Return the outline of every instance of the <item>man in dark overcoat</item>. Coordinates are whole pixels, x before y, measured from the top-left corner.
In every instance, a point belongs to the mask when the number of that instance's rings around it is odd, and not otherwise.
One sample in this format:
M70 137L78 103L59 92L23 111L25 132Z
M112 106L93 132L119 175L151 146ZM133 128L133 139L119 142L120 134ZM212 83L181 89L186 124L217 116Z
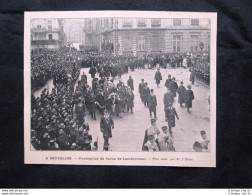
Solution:
M184 102L184 96L186 89L183 85L183 81L181 81L180 84L180 86L179 86L177 91L178 95L178 102L180 105L181 108L182 106L182 105Z
M141 101L144 102L143 97L143 89L145 85L144 80L145 79L142 79L140 84L139 85L139 90Z
M130 90L134 90L133 80L130 75L129 78L127 82L127 85L132 89Z
M172 105L172 103L169 103L169 105L166 109L165 112L165 116L166 120L168 123L169 131L171 135L172 133L172 128L175 127L175 115L176 117L179 121L179 118L177 114L176 110Z
M93 64L89 71L89 74L91 74L91 77L94 78L96 73L97 72L95 67L94 66Z
M155 77L153 78L157 81L156 82L158 88L161 80L162 80L162 76L160 70L160 68L158 68L156 74L155 72Z
M164 105L164 110L166 110L166 109L169 105L169 104L174 102L174 97L172 93L171 93L169 88L167 88L167 91L164 95L163 101Z
M186 87L188 88L185 92L184 99L185 97L185 105L187 109L188 113L189 112L191 111L188 109L192 108L192 101L194 98L194 94L192 90L191 91L191 86L189 85Z
M194 85L196 72L194 67L193 67L189 69L190 73L191 71L190 78L189 80L193 83L191 84Z
M178 86L175 80L175 77L173 77L171 82L169 84L169 88L174 97L176 97L176 93L178 88Z
M172 80L171 77L171 75L168 75L168 78L165 83L165 87L169 88L169 85Z
M112 129L114 129L114 123L112 118L109 114L107 110L106 111L105 109L104 114L101 118L100 123L100 129L103 134L104 141L104 145L108 145L109 143L109 138L113 137L112 136Z
M150 117L152 117L152 111L154 114L154 118L156 118L156 110L157 104L156 95L154 95L154 91L152 88L151 91L148 101L148 102Z

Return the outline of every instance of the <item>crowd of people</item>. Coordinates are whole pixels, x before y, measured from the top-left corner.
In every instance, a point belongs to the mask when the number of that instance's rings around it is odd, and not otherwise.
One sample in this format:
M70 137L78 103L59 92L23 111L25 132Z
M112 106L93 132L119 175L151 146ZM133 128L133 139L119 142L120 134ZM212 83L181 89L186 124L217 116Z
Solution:
M44 86L49 79L53 79L54 86L58 83L67 84L67 75L70 74L75 81L78 77L81 68L79 58L80 54L75 48L71 49L64 47L59 50L37 49L31 50L31 86L33 92Z
M194 98L194 94L192 90L190 85L187 86L187 90L183 85L182 80L179 87L175 78L168 74L168 80L167 78L164 84L168 91L164 94L163 101L164 106L165 118L166 122L168 122L168 127L163 125L161 135L160 132L156 126L156 118L157 120L156 112L157 102L156 97L153 89L149 89L147 81L145 83L143 78L139 86L139 91L140 97L145 106L149 108L149 110L151 121L151 127L147 128L145 132L144 140L142 148L143 151L175 151L173 144L173 132L172 130L175 126L175 119L176 117L179 121L179 117L173 104L175 100L174 98L178 96L178 102L181 108L184 103L189 113L192 106L192 102ZM162 77L159 68L155 74L154 78L156 81L158 88ZM154 118L152 118L152 113L154 113ZM159 134L162 138L162 142L159 136ZM167 147L164 149L164 145Z
M125 113L133 113L134 101L134 82L130 75L127 83L123 83L120 78L130 70L150 68L153 69L157 66L161 68L174 67L191 67L192 83L194 78L198 76L197 69L207 62L207 55L199 59L198 55L188 53L180 54L168 54L137 56L117 56L98 53L94 54L84 54L72 48L63 48L56 51L52 51L44 49L37 50L33 50L31 54L31 70L32 90L35 91L44 85L49 79L53 79L53 87L50 94L46 87L42 92L40 97L36 98L32 94L31 139L33 147L37 150L97 150L98 146L97 139L93 140L89 126L84 119L89 116L92 120L97 120L97 114L101 115L100 129L103 134L104 142L103 150L108 150L109 144L109 139L112 135L111 128L114 128L114 123L112 117L122 118ZM194 97L190 84L185 90L182 81L178 87L174 77L169 76L165 83L168 91L164 96L164 106L165 116L169 126L163 126L161 134L153 124L151 130L147 128L142 149L152 151L153 141L153 136L158 148L153 150L160 151L166 150L171 151L175 151L172 141L172 128L175 127L175 117L179 119L175 109L172 105L177 93L180 106L186 105L188 112L192 105L192 101ZM142 79L138 89L141 100L145 106L149 109L150 117L154 114L153 120L157 118L156 113L157 101L153 89L149 89L148 84ZM89 73L92 79L91 87L87 81L87 75L83 72L75 88L75 84L80 74L80 68L84 66L90 66ZM155 75L155 78L158 88L162 77L159 69ZM115 77L119 79L118 83L114 84Z

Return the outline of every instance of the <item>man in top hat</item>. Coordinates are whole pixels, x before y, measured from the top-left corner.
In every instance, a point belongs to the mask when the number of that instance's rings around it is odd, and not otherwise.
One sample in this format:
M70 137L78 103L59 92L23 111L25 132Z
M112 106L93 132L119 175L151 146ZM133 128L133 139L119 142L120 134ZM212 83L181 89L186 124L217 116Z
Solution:
M156 125L156 119L152 118L151 121L151 126L145 130L144 141L143 140L142 150L144 151L148 150L147 149L145 145L148 141L148 137L149 135L153 135L156 140L157 138L160 133L160 132Z
M152 111L154 114L154 118L156 118L156 112L157 102L156 95L154 95L154 91L152 88L151 91L148 101L148 105L149 109L150 117L152 117Z
M148 83L146 82L142 90L142 93L144 105L146 107L148 107L148 99L150 94L150 90L148 86Z
M183 81L181 81L180 84L180 86L179 86L177 91L178 95L178 102L180 105L180 107L184 106L182 105L184 102L184 97L186 89L183 85Z
M169 131L171 135L172 133L172 128L175 127L175 115L176 117L179 121L179 118L177 114L176 110L172 105L172 103L169 103L169 106L166 108L165 113L166 120L168 123Z
M126 94L127 103L126 101L127 105L127 111L128 113L130 109L131 113L133 113L134 101L134 95L132 90L130 89L132 88L129 88L127 93Z
M159 150L162 151L175 151L175 148L174 148L172 139L169 134L167 126L163 126L162 128L162 132L159 134L157 139L158 141Z
M185 101L185 105L187 109L188 113L189 112L191 111L188 109L192 108L192 101L194 98L194 94L192 90L191 91L191 86L189 85L188 84L187 89L185 92L184 97Z
M157 87L159 87L160 81L162 80L162 76L160 70L160 68L158 68L156 73L155 74L154 80L156 80Z
M105 109L104 114L101 118L100 123L100 129L103 134L104 141L104 145L109 144L109 138L113 137L112 136L112 130L110 129L114 129L114 123L112 118L109 114L107 110L106 111Z
M139 89L140 97L143 103L144 100L143 99L143 89L145 85L144 80L145 79L142 79L140 84L139 85Z
M127 84L131 89L133 92L134 88L134 83L133 85L134 82L132 78L131 77L130 75L129 78L127 82Z
M175 77L172 77L172 80L169 84L169 88L174 97L176 97L176 91L177 93L178 86L175 80Z

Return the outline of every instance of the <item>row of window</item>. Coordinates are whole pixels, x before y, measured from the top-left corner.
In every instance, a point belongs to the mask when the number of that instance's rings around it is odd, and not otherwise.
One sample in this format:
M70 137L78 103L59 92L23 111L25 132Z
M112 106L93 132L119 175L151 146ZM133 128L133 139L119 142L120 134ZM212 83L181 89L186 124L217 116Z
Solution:
M129 19L124 19L123 22L123 26L126 27L131 27L133 24L133 20ZM138 19L137 21L137 25L140 26L141 26L145 27L147 24L147 19ZM161 24L161 19L151 19L151 25L154 26L160 26ZM182 19L173 19L173 26L181 26L181 23ZM191 19L191 26L198 26L199 24L199 19Z
M162 40L160 35L153 35L151 38L151 47L153 51L160 51L162 47ZM181 52L182 50L182 35L173 35L172 44L173 42L173 52ZM191 35L190 45L190 49L193 53L194 52L199 50L199 36L197 35ZM137 50L146 50L146 39L144 35L139 35L137 38ZM123 50L126 51L131 51L132 49L132 37L128 36L125 36L123 40Z

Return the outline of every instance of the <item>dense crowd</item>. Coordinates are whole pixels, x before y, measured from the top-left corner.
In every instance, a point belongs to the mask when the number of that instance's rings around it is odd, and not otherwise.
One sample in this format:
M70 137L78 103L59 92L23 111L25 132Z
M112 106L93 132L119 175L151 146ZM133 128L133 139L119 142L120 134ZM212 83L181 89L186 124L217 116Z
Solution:
M32 108L31 127L32 129L31 140L33 147L37 150L97 150L98 145L97 142L92 140L92 136L89 132L89 126L84 119L89 116L91 119L96 120L96 115L99 114L103 116L105 110L110 115L122 118L122 113L128 112L133 113L134 102L133 85L133 80L129 78L127 85L120 81L117 85L114 84L113 73L111 71L109 75L102 74L102 69L97 70L95 67L91 67L89 72L93 78L91 87L87 84L87 76L83 73L75 88L75 81L69 73L65 82L56 82L50 94L48 89L43 90L40 97L36 98L32 95ZM106 129L103 124L107 125L105 118L101 124L101 129ZM107 135L103 138L106 142L104 147L107 148L108 142ZM96 72L99 76L99 78L95 78Z
M80 67L79 57L80 53L75 49L70 49L66 47L59 50L55 50L41 49L32 50L31 55L31 82L32 92L44 86L48 80L53 78L54 84L61 83L66 84L68 74L70 74L75 81L78 77L81 66Z
M174 67L190 67L192 76L201 79L199 71L209 71L208 55L205 52L202 56L196 53L183 53L179 54L175 53L139 56L127 56L129 55L116 56L112 54L92 53L83 53L73 48L62 48L61 50L53 51L43 49L37 50L33 50L31 54L31 70L32 90L34 91L43 86L49 79L53 79L53 86L51 94L48 89L44 89L40 97L36 98L32 95L31 138L32 145L37 150L97 150L98 145L97 140L93 140L89 127L85 120L87 116L93 120L97 120L96 114L103 116L100 124L104 136L104 128L105 130L108 125L110 129L114 124L111 116L123 117L123 113L133 113L134 101L134 89L133 80L130 76L126 84L120 80L122 74L126 74L129 70L142 69L148 68L153 69L157 66L161 68ZM156 103L154 91L149 89L147 83L143 81L141 90L139 89L141 99L145 106L149 108L150 115L156 117ZM79 76L81 67L90 66L89 73L92 78L92 83L90 87L87 82L87 76L83 73L75 88L75 83ZM176 83L174 78L167 78L171 82L165 85L175 97L177 92L181 97L178 86L173 86L171 83ZM110 137L105 136L104 149L108 148L108 138ZM172 105L167 105L167 109L174 115L174 113ZM113 83L116 76L119 80L118 84ZM169 113L165 115L169 119ZM181 100L180 104L186 102ZM170 125L168 130L171 131Z

